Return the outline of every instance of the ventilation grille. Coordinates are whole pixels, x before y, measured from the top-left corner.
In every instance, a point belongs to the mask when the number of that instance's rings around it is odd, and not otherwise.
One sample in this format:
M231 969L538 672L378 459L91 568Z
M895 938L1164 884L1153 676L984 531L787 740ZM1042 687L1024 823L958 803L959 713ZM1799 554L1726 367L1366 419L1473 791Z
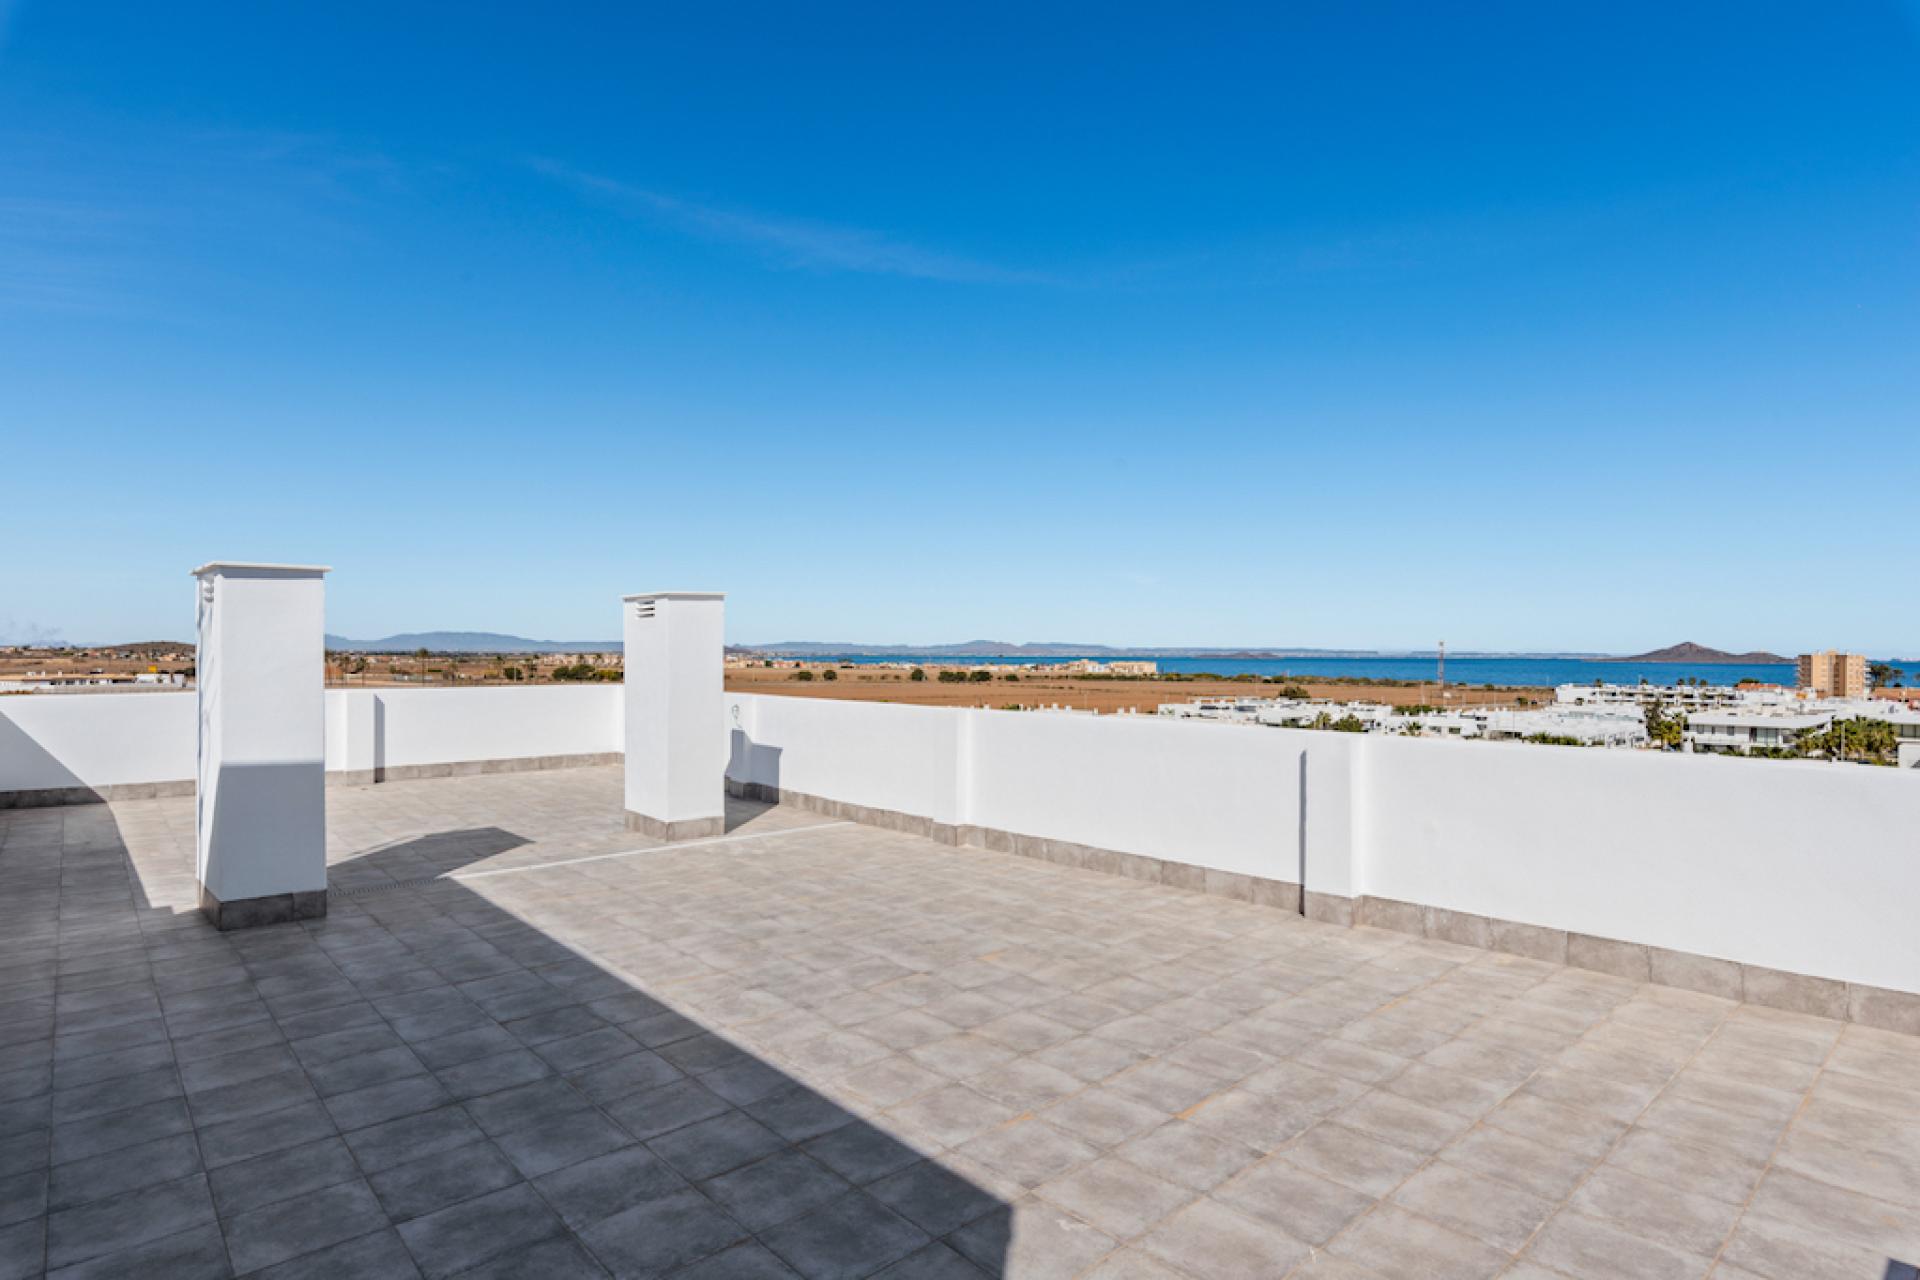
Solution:
M634 616L638 619L649 619L655 616L656 606L656 601L650 599L634 601Z

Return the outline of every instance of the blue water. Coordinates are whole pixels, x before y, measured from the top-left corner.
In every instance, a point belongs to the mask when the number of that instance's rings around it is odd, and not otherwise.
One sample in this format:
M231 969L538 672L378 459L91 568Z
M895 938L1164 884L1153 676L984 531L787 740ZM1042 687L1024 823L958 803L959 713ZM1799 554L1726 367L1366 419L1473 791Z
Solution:
M1732 685L1743 679L1792 685L1797 677L1794 664L1719 664L1641 663L1585 659L1508 657L1490 658L1449 657L1445 674L1450 685L1553 686L1564 683L1636 683L1642 679L1656 685L1696 679L1717 685ZM1154 658L1162 673L1208 673L1227 675L1354 677L1433 682L1438 671L1435 657L1307 657L1274 659ZM1069 658L971 657L936 660L966 665L1039 663L1043 665L1074 660ZM1902 682L1909 687L1920 686L1920 661L1895 662L1904 673ZM937 661L885 656L848 656L838 660L856 663Z

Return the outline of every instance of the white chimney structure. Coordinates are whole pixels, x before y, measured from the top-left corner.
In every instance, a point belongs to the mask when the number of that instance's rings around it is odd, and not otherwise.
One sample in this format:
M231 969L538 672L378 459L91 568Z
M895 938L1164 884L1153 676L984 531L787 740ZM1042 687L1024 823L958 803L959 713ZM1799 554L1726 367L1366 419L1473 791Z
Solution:
M627 829L669 842L723 834L727 740L723 701L724 593L658 592L625 597L623 605L624 679L625 816Z
M324 567L212 562L193 571L198 581L196 871L201 909L218 929L226 930L323 917L327 911L324 749Z

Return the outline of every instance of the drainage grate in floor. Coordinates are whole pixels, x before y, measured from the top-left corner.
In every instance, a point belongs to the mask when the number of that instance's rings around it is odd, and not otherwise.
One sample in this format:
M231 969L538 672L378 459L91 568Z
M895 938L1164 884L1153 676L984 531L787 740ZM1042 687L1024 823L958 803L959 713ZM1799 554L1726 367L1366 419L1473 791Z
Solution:
M329 885L329 894L347 897L359 897L393 890L423 887L444 882L444 876L429 876L345 886Z

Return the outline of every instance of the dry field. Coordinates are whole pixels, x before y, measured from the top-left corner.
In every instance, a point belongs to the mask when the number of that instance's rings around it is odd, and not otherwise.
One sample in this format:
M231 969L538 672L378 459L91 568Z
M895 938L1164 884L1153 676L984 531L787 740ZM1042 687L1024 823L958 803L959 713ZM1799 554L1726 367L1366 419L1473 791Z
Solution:
M912 682L905 670L840 668L833 682L820 678L830 664L814 664L812 682L794 680L795 670L784 668L728 668L724 685L730 691L936 705L984 707L1059 705L1105 712L1133 710L1152 714L1160 704L1207 697L1276 696L1281 686L1234 680L1091 679L1018 673L1017 681L1002 676L986 683L939 683L931 666L926 681ZM1437 687L1431 684L1404 687L1331 682L1303 678L1289 681L1304 686L1315 699L1442 705ZM1514 705L1518 697L1551 702L1552 690L1536 688L1475 689L1450 687L1444 705Z

